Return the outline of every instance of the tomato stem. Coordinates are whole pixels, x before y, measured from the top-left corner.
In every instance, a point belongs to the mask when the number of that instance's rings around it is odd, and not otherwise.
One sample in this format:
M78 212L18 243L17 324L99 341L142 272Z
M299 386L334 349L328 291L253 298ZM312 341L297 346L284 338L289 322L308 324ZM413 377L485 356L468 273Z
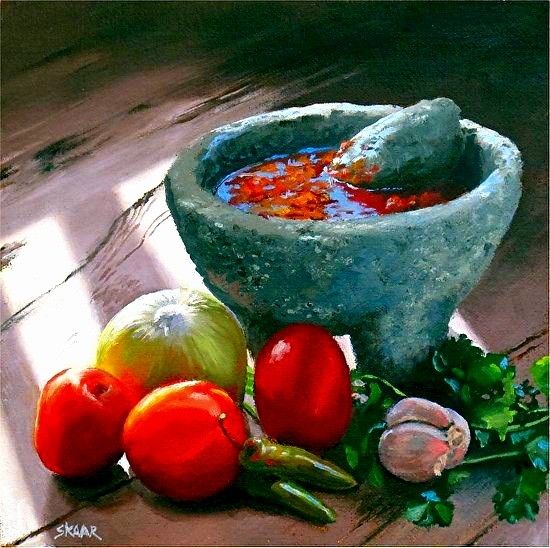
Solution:
M239 452L242 448L242 444L239 444L231 435L227 430L225 427L224 422L227 417L226 413L222 413L217 417L221 429L226 437L230 442Z

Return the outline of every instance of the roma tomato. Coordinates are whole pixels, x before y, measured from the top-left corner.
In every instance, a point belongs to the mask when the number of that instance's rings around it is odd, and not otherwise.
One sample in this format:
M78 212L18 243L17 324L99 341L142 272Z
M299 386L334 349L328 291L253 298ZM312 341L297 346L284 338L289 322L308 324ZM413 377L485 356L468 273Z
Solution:
M309 324L294 324L284 328L270 338L258 355L255 368L255 400L260 421L265 433L279 441L315 450L327 449L339 442L348 427L352 412L352 400L350 375L344 354L329 332L321 327Z

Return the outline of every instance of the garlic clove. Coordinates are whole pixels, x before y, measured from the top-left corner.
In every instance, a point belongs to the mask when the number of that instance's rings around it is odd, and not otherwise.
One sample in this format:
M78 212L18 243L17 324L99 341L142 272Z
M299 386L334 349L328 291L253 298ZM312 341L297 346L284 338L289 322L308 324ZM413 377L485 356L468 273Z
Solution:
M447 432L430 425L418 422L406 422L387 429L382 435L379 444L379 455L382 465L391 473L407 481L414 482L422 482L427 481L439 475L446 468L449 451Z
M379 455L381 463L391 473L407 481L416 482L428 481L441 474L444 469L454 467L461 463L468 449L470 441L470 432L467 421L452 409L445 408L434 402L421 398L404 398L388 411L386 418L387 429L381 436L379 446Z
M422 398L409 397L401 400L394 405L388 412L386 418L386 423L389 428L405 422L416 422L425 423L440 428L448 428L453 422L453 418L449 412L450 410L443 407L438 404Z
M446 408L451 417L453 424L448 430L447 435L450 448L446 468L452 468L460 464L463 460L468 450L471 439L470 429L466 420L454 410Z

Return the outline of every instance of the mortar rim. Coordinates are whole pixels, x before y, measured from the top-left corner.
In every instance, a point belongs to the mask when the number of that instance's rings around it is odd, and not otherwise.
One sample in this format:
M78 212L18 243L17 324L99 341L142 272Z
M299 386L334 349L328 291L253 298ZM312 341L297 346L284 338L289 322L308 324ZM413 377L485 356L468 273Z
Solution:
M361 233L378 229L407 228L446 220L474 208L481 201L487 202L501 190L513 195L521 190L522 162L520 152L511 140L492 130L467 119L461 119L461 127L476 133L477 144L483 149L493 149L496 168L471 190L447 203L411 211L339 221L331 220L299 220L276 218L266 218L242 211L220 200L215 194L201 186L195 170L200 161L200 156L216 138L260 125L266 121L273 123L293 120L297 123L305 116L327 115L336 110L345 113L388 114L403 107L392 105L357 105L350 103L321 103L302 107L291 107L249 117L217 128L185 148L172 165L165 179L166 192L171 194L171 209L176 208L176 214L180 213L182 207L178 202L186 202L204 217L211 217L214 222L235 225L257 232L284 232L324 236L333 236L338 233ZM184 171L183 175L176 174L178 170Z

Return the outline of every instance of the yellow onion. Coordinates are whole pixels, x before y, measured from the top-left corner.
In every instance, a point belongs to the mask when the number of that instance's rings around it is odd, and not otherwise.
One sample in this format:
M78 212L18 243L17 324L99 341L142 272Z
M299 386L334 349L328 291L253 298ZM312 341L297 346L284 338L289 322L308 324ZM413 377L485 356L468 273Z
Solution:
M208 380L223 388L238 402L242 401L246 379L247 350L244 333L234 314L214 297L204 292L190 289L176 289L159 291L141 296L118 312L108 323L100 335L96 366L109 372L123 381L132 389L137 397L141 397L154 388L180 380Z

